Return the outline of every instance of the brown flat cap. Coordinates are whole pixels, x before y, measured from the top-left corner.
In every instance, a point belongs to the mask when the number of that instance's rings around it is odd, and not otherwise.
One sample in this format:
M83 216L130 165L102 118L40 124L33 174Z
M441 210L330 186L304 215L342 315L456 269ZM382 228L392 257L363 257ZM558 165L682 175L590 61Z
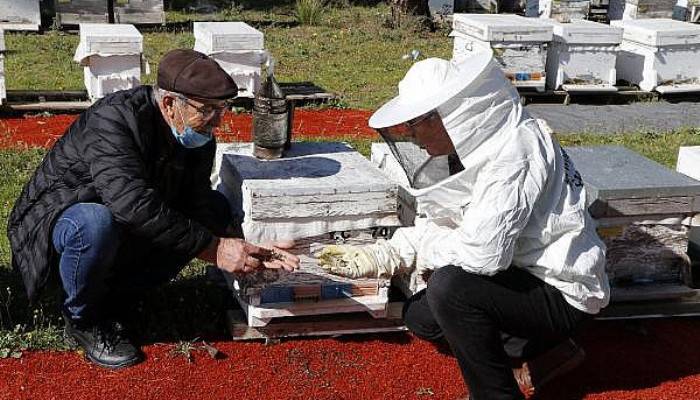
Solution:
M161 89L179 93L184 95L209 99L230 99L236 97L238 93L238 88L232 77L221 68L217 62L204 54L190 49L176 49L165 54L159 63L157 83Z

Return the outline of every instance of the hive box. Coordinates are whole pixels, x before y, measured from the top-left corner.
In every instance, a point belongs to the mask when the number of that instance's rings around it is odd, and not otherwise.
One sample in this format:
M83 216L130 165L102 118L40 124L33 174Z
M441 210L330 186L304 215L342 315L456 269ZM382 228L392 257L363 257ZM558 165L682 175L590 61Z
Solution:
M133 25L125 24L80 24L80 41L73 60L84 66L84 82L90 98L95 100L115 91L133 88L139 85L143 62L142 57L143 41L142 36Z
M163 0L118 0L114 2L114 19L116 23L127 24L165 24L165 16Z
M0 29L9 30L30 30L34 31L38 30L41 23L41 17L40 13L39 0L0 0Z
M254 242L301 239L337 232L347 232L378 227L394 227L400 225L397 213L397 185L389 180L364 157L346 144L302 142L293 144L283 158L274 160L260 160L252 156L252 143L231 144L221 156L221 165L216 186L230 201L234 214L242 216L244 236Z
M263 33L242 22L194 22L194 28L195 44L194 49L213 57L227 73L231 75L239 87L239 96L246 97L253 97L260 85L261 65L267 61L268 55L264 48L264 38Z
M641 90L650 91L654 90L663 93L700 91L700 25L668 19L616 20L611 24L623 28L623 39L617 59L617 68L618 78L640 86Z
M474 52L493 50L495 57L501 65L504 71L516 87L528 87L543 91L545 87L546 76L545 71L547 44L552 40L553 34L552 26L540 22L536 19L504 14L493 15L489 14L453 14L453 32L449 35L454 38L453 53L453 59L458 61Z
M587 18L591 1L589 0L562 0L558 1L548 0L540 0L537 12L537 15L534 15L534 6L530 5L531 9L527 14L529 16L537 16L544 18L551 18L563 22L567 22L575 20L582 20Z
M590 214L598 221L598 231L607 246L606 269L612 285L614 301L659 299L679 297L694 293L688 286L691 282L690 261L687 255L688 235L691 226L695 224L694 217L700 210L700 182L665 167L625 148L614 146L572 147L566 149L583 179L586 188Z
M549 47L546 66L547 76L547 87L553 90L562 89L569 91L616 91L616 63L618 48L622 40L622 29L594 22L581 20L565 23L561 23L551 19L541 19L541 21L552 25L554 38Z
M56 13L56 22L60 25L77 25L85 23L109 23L109 6L107 0L54 0L54 6Z
M677 0L626 0L624 10L623 19L638 19L661 18L671 18Z

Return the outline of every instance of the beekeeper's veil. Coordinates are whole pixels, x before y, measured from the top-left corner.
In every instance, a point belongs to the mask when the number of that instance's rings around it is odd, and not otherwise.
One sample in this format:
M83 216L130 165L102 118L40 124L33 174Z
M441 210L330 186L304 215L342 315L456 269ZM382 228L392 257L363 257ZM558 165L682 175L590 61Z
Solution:
M399 94L374 113L369 121L369 125L378 130L405 171L412 189L422 189L434 185L463 169L461 163L470 153L503 127L505 121L515 108L512 102L518 100L517 94L492 58L491 52L481 52L457 62L434 58L423 60L414 64L399 85ZM431 156L417 144L410 126L432 112L437 112L456 150L454 154ZM502 106L508 102L507 110Z

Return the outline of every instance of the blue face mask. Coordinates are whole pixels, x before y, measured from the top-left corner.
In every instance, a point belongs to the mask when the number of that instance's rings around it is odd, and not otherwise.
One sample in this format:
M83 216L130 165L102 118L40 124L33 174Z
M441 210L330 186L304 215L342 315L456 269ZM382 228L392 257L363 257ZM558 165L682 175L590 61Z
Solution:
M194 129L187 125L181 111L180 112L180 117L182 121L184 127L184 132L179 132L175 126L171 126L172 133L175 138L183 147L188 148L196 148L201 147L207 144L212 138L211 133L206 134L195 131Z
M184 132L180 133L174 126L171 129L172 133L175 138L180 144L186 148L196 148L201 147L205 145L212 139L212 135L206 135L198 132L188 126L185 126Z

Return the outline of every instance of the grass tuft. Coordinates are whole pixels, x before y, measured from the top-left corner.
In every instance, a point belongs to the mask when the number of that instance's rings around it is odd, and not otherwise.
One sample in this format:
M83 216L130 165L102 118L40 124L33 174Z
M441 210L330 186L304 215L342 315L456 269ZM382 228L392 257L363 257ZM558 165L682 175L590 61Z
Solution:
M325 10L325 5L323 0L296 0L295 7L295 14L297 21L300 25L313 25L311 26L319 25Z

